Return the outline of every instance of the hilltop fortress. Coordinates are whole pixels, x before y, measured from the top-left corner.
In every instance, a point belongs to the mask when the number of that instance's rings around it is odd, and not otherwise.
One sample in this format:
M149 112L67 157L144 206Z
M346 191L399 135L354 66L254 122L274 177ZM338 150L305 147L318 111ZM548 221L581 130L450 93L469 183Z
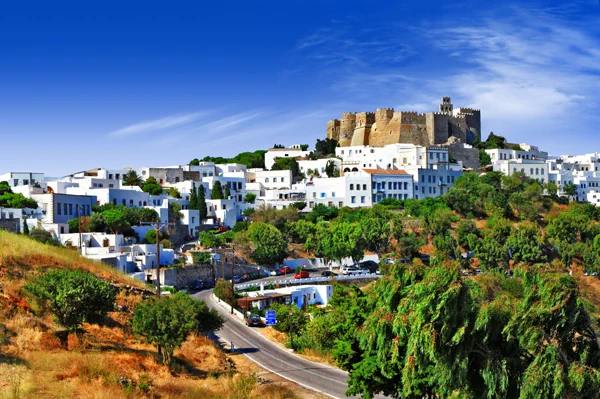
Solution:
M443 97L439 112L431 112L423 114L412 112L396 111L392 108L380 108L375 112L343 113L341 120L330 120L327 125L327 138L338 140L340 147L368 145L377 147L397 143L407 143L426 146L461 143L472 144L476 138L480 139L481 125L480 111L468 108L453 108L450 97Z

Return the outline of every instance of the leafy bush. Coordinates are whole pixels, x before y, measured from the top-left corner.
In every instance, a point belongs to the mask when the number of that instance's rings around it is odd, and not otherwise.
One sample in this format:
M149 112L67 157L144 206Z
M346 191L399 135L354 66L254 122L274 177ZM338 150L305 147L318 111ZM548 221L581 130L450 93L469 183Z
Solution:
M196 300L184 293L178 293L172 296L164 297L159 299L154 297L146 300L136 306L132 324L134 332L144 337L147 343L157 345L161 361L166 365L170 365L175 348L180 347L190 333L197 331L202 332L213 331L221 327L223 321L217 313L209 310L204 302Z
M26 291L39 300L41 305L51 311L56 317L59 323L71 331L78 331L84 322L94 323L98 321L114 308L114 302L118 289L87 271L77 270L54 270L43 275L33 282L25 286Z
M52 233L41 228L34 228L29 232L29 237L34 240L42 243L54 246L61 246L60 242L57 241L52 234Z

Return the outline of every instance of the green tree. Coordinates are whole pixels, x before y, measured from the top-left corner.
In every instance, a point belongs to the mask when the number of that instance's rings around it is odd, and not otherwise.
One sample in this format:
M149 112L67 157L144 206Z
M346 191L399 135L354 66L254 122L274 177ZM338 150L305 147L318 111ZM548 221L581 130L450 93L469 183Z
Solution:
M221 183L218 179L217 181L214 182L213 187L211 191L211 199L215 200L219 200L224 199L224 196Z
M346 257L350 257L357 264L364 256L364 251L366 248L366 244L363 235L363 231L359 223L352 223L342 222L340 223L333 223L330 230L331 234L330 243L325 248L328 259L333 259L340 261Z
M192 182L192 188L190 194L188 205L188 209L193 210L197 210L198 208L198 196L195 184L196 183Z
M201 223L207 219L208 214L208 210L206 201L205 197L204 188L202 187L199 191L197 204L197 208L199 211L199 218Z
M435 246L437 255L436 258L443 260L450 258L457 258L460 256L460 252L458 249L457 244L453 237L447 232L436 236L433 241L433 245Z
M39 301L42 306L52 312L56 317L57 321L69 331L74 332L79 331L82 324L86 322L93 323L100 321L107 313L113 310L116 294L118 289L87 271L77 270L54 270L44 274L31 283L26 285L25 289Z
M234 293L232 289L231 283L223 279L217 280L215 285L214 292L215 296L226 302L226 303L230 305L234 304L235 297Z
M27 218L24 218L23 223L23 235L24 235L28 236L30 232L29 227L27 223Z
M174 198L181 198L181 195L178 189L174 187L170 187L169 189L168 187L167 194L170 196Z
M224 199L230 199L231 195L229 185L225 185L224 192Z
M212 232L201 232L199 235L199 240L201 245L205 248L213 248L225 245L225 241L222 235L217 235Z
M38 205L36 201L30 198L25 197L22 193L13 193L7 183L2 190L2 193L0 193L0 207L4 207L22 209L24 208L37 209Z
M271 168L271 170L290 170L292 173L292 181L295 182L301 178L302 174L300 170L300 166L295 158L277 158L275 162Z
M131 225L125 220L125 216L122 210L118 209L111 209L103 212L102 214L106 222L106 228L113 234L130 234L131 229Z
M36 227L31 230L29 234L29 238L39 242L53 246L59 246L61 245L51 232L45 230L41 228Z
M323 158L331 155L335 155L335 149L340 145L337 141L333 139L327 138L323 140L317 139L315 147L316 155L317 159Z
M305 243L309 236L316 232L316 228L315 224L302 219L292 223L291 229L291 235L295 242L301 243Z
M287 255L287 242L279 230L270 224L258 222L251 225L249 231L249 237L255 245L255 248L251 255L254 261L255 261L259 264L268 265L272 265L281 262Z
M340 173L338 168L337 168L336 164L333 160L329 160L326 164L325 168L326 176L330 178L335 177L339 177Z
M142 187L142 191L143 191L150 194L151 195L161 195L163 191L163 188L153 176L149 176L143 184Z
M479 155L480 165L482 166L486 166L491 164L491 158L489 154L485 152L484 148L479 150Z
M391 216L390 212L382 206L376 205L367 211L367 216L362 218L360 222L365 242L366 248L377 253L380 257L382 251L389 245L391 238L391 226L390 222Z
M577 186L571 182L570 182L563 185L562 190L565 195L569 198L569 200L573 201L575 200L575 196L577 192Z
M539 229L537 226L530 224L523 224L511 233L506 242L506 247L511 251L513 259L517 262L523 262L536 263L545 261L546 258L543 252L543 246L541 234Z
M140 188L143 184L143 181L134 170L130 170L128 173L123 176L123 185L128 186L140 186Z
M476 249L477 258L483 268L488 269L503 268L507 268L509 259L508 250L491 234L486 234L483 238L478 241Z
M422 218L424 226L426 230L429 234L434 235L442 234L449 230L453 222L457 221L456 217L449 209L445 208L440 208L434 210L430 215L426 215Z
M136 306L133 317L132 326L135 333L144 337L147 343L157 345L159 352L160 360L166 365L170 366L174 350L179 347L187 338L190 333L204 329L218 327L222 324L218 315L207 310L206 305L199 301L192 298L187 294L181 292L171 296L159 298L153 297L142 302ZM206 324L200 325L199 321L208 316L212 319Z
M245 196L244 201L245 203L249 203L254 204L256 199L256 194L251 193L247 193Z
M156 230L152 228L146 232L146 233L144 237L144 242L148 244L156 244ZM159 241L161 241L169 238L164 234L163 232L159 233Z
M480 233L476 226L474 222L470 220L462 220L458 225L457 230L457 240L459 245L467 250L471 250L475 249L472 245L477 242L472 237L479 238Z
M68 221L67 224L69 228L69 232L71 233L78 232L79 230L79 218L73 218Z
M101 213L93 213L90 219L90 223L88 225L86 229L87 232L105 232L107 228L107 223L105 218L103 214Z

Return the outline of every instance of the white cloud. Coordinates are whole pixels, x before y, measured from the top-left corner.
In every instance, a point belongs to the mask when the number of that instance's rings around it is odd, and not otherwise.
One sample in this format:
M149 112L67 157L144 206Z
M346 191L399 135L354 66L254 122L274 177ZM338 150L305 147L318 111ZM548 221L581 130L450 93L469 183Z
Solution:
M115 136L128 136L152 131L168 129L178 127L192 122L204 117L210 112L205 111L203 112L197 112L170 116L159 119L141 122L111 132L110 135Z

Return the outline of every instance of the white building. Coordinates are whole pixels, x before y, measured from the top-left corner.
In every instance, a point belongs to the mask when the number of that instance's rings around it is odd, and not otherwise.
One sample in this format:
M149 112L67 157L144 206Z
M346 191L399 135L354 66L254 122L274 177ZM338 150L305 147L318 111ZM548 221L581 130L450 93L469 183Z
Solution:
M0 175L0 181L7 181L10 187L14 187L32 185L41 184L44 180L44 173L24 172L9 172L4 174Z
M298 161L299 167L301 173L308 177L308 170L316 171L319 175L315 177L327 177L326 170L327 165L330 161L334 163L337 170L341 173L342 161L338 158L322 158L324 159L312 160L302 160Z
M371 176L372 196L372 202L377 203L386 198L401 199L410 199L414 198L414 193L413 176L405 171L401 170L369 169L364 169L364 173L365 173Z
M268 308L275 298L283 298L286 304L294 304L300 308L316 305L322 305L326 306L329 302L333 293L333 287L330 285L302 285L298 286L292 286L278 289L266 290L261 286L261 290L247 293L249 299L248 302L254 308L259 310ZM256 301L251 299L256 297Z
M510 176L518 172L523 173L526 177L540 181L543 184L549 181L548 167L545 161L536 159L536 160L520 158L518 159L513 159L497 161L493 163L493 170L501 172L506 175Z
M265 154L265 168L270 170L278 158L294 158L298 159L307 157L310 153L310 151L304 151L299 148L273 148L268 150Z
M57 237L62 234L69 233L68 221L79 216L91 216L92 212L92 206L97 202L94 196L45 193L47 194L36 194L31 196L38 204L41 211L40 221L45 229L53 232Z
M368 207L372 206L371 182L371 176L367 174L350 173L344 176L336 178L317 178L310 181L306 182L306 198L307 206L306 210L309 211L316 206L320 204L327 206L334 206L340 208L345 206L354 207Z

